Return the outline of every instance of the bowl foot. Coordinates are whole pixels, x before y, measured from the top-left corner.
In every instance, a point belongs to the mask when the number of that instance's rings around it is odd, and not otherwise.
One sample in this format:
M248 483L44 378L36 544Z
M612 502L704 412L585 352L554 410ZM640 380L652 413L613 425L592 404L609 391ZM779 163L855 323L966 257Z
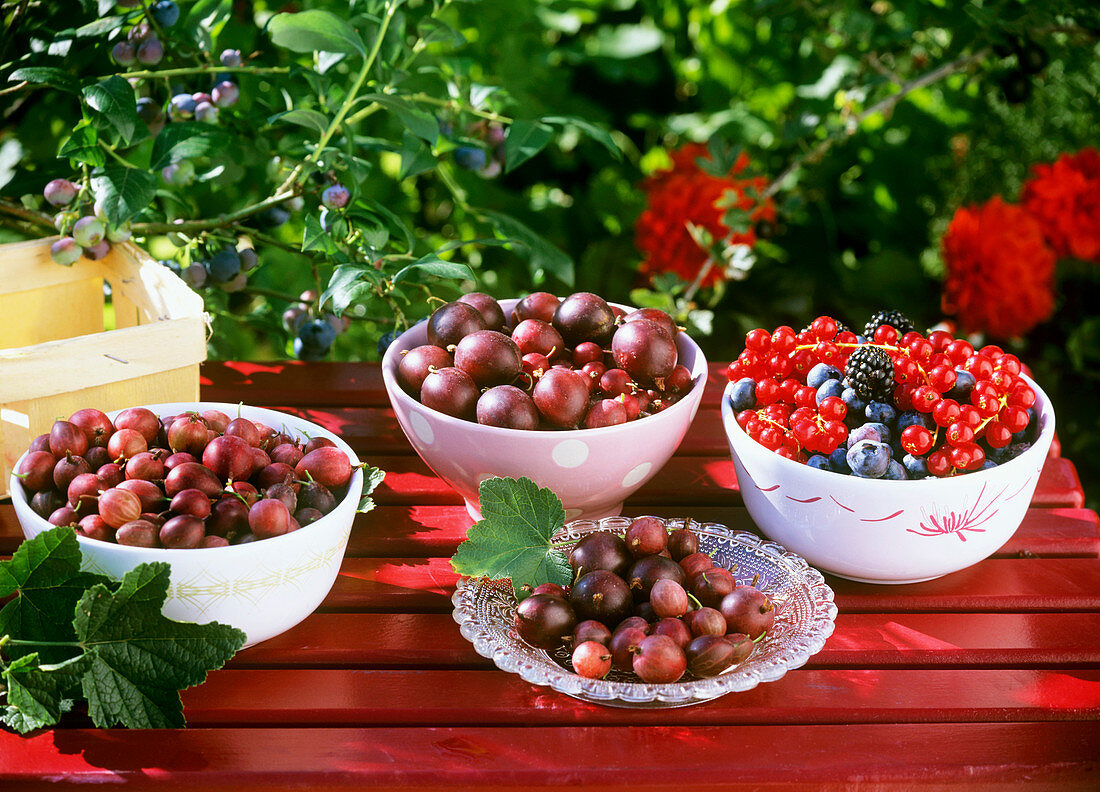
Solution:
M918 583L938 579L949 573L938 575L908 579L884 579L864 578L836 573L826 570L822 567L821 569L830 575L852 581L856 582L880 585L900 585Z
M578 519L598 520L607 517L617 516L622 513L623 503L619 503L604 507L599 507L591 510L575 509L566 508L565 521L568 522ZM465 500L466 511L475 522L481 520L478 501Z

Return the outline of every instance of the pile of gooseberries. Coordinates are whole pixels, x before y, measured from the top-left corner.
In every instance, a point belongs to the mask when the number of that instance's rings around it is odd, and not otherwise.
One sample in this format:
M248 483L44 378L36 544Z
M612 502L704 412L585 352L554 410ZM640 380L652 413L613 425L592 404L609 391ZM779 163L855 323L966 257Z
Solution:
M507 317L498 302L487 294L471 293L438 308L427 321L427 344L402 351L396 374L401 387L428 407L451 416L492 426L524 430L594 428L616 425L663 411L680 399L694 384L690 370L678 362L676 336L681 331L666 312L648 307L628 313L592 293L579 292L562 299L543 291L522 298Z
M611 531L597 531L580 538L568 556L575 582L567 588L548 582L537 587L516 607L515 628L521 638L536 648L567 651L573 671L586 678L603 678L613 669L631 673L644 683L672 683L689 674L697 678L715 676L745 660L775 622L775 605L753 584L739 585L730 571L699 550L698 536L687 527L669 531L664 520L649 515L632 520L623 537Z

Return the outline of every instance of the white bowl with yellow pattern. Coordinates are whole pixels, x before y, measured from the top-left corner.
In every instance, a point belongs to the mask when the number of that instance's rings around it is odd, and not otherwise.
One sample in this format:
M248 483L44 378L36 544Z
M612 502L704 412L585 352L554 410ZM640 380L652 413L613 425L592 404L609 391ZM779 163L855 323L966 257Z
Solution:
M322 602L332 587L341 565L363 487L363 471L355 467L345 495L332 512L292 533L246 544L215 548L183 549L137 548L77 536L83 555L82 569L117 579L142 562L165 561L171 565L169 592L162 611L166 617L180 621L203 623L213 621L237 627L247 633L246 647L280 634L307 618ZM317 424L277 411L242 405L208 402L144 405L161 417L192 411L220 410L234 417L245 417L300 438L326 437L349 456L353 467L359 463L354 451L340 438ZM26 538L55 527L31 510L22 485L13 474L9 485L13 504Z

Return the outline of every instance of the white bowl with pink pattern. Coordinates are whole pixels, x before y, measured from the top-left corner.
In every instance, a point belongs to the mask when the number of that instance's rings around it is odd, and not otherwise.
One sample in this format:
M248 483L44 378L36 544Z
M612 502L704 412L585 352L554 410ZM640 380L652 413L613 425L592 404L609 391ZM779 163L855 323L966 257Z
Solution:
M493 427L455 418L425 406L405 392L396 381L396 369L402 352L427 343L426 323L419 323L394 340L381 361L384 383L398 421L407 439L426 464L464 498L469 515L479 520L478 489L481 481L495 476L526 477L557 494L566 510L566 519L599 519L620 514L624 500L657 474L673 454L686 433L700 405L707 376L707 361L697 344L684 331L677 334L678 360L692 372L693 386L678 402L657 414L615 426L593 429L530 431ZM499 300L506 317L519 300Z
M741 493L750 515L763 533L818 568L859 582L901 584L930 580L973 565L999 550L1011 537L1024 519L1054 435L1055 417L1047 395L1030 379L1025 378L1036 393L1040 432L1034 444L1019 456L994 468L953 477L902 481L859 478L820 470L784 458L751 439L737 423L730 402L732 382L723 395L721 410Z

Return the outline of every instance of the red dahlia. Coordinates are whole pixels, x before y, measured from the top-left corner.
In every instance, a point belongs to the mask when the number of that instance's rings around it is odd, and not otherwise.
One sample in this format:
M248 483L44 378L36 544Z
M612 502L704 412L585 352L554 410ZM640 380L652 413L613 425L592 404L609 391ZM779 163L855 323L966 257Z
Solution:
M748 167L749 159L743 152L725 177L712 176L698 166L696 159L710 159L707 149L703 144L688 144L671 153L673 169L656 172L642 183L648 204L636 223L636 245L646 255L640 269L647 278L662 272L672 272L687 281L694 281L709 255L697 244L687 229L688 223L705 228L717 240L725 240L727 244L756 244L756 233L751 227L746 233L733 233L724 222L723 198L729 197L738 208L751 212L752 222L775 220L775 207L769 198L760 204L747 194L750 189L759 195L768 185L763 177L737 177ZM722 265L712 267L702 282L703 287L713 286L727 277Z
M1057 255L1061 257L1071 256L1083 260L1100 263L1100 152L1093 148L1087 148L1073 155L1063 153L1055 163L1034 166L1034 176L1025 186L1023 196L1024 207L1038 220L1047 239Z
M1046 244L1040 224L1023 208L1005 203L997 196L985 205L959 208L942 240L946 271L942 309L948 314L955 314L962 329L967 332L983 331L994 337L1007 338L1023 335L1051 315L1053 308L1053 277L1055 254Z

